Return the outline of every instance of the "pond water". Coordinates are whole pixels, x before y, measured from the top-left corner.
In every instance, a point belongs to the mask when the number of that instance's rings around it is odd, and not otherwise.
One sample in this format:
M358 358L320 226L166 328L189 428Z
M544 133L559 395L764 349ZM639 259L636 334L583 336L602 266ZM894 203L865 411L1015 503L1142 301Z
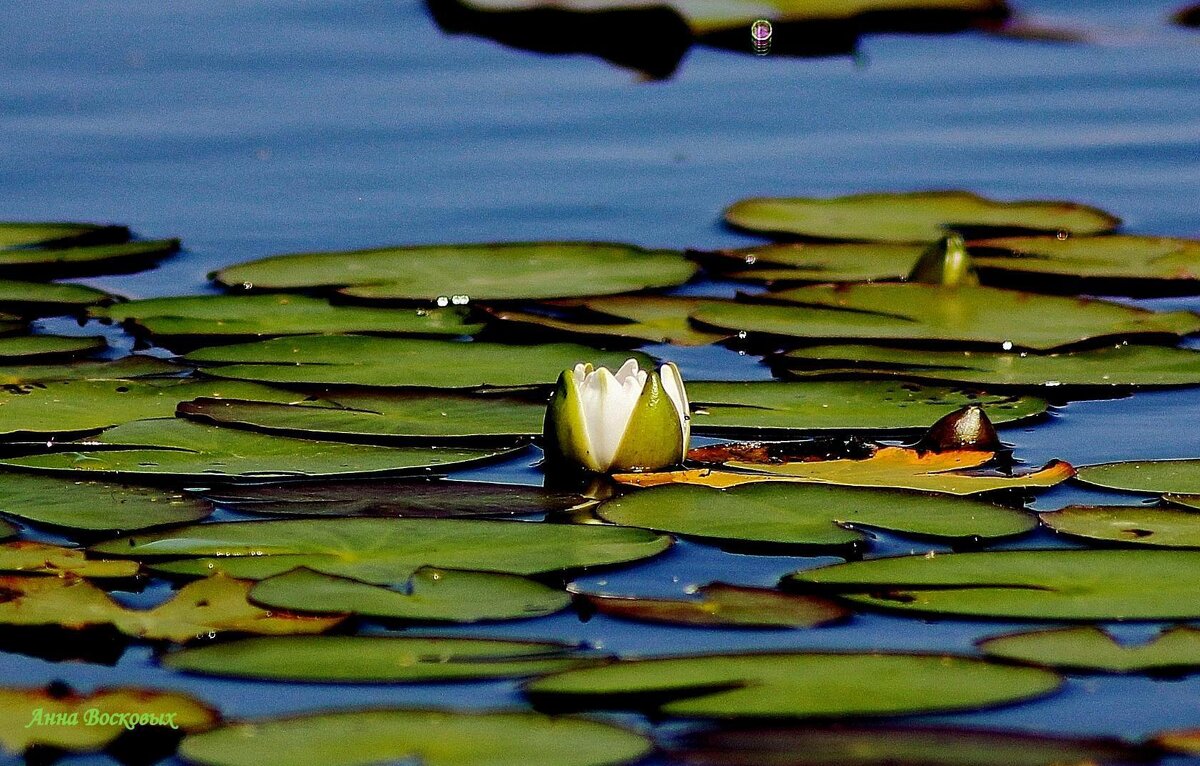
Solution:
M652 83L590 55L538 56L472 36L444 34L420 2L217 1L192 3L43 1L6 7L0 30L0 218L123 221L145 236L180 236L187 250L153 271L86 282L131 298L210 291L205 275L218 266L271 253L405 243L537 239L609 239L663 247L717 247L757 242L720 226L719 210L741 196L835 195L870 190L965 188L998 198L1064 198L1100 206L1124 217L1129 232L1200 236L1200 34L1167 26L1171 2L1025 0L1020 6L1033 20L1081 29L1094 39L1086 44L1024 42L978 34L869 36L854 58L799 59L692 48L672 79ZM114 666L54 663L15 654L0 653L0 676L5 684L41 684L59 677L80 688L126 684L188 690L234 718L376 704L488 707L519 703L515 683L362 687L260 684L186 677L157 668L148 649L134 647ZM869 616L820 630L746 632L659 627L565 613L543 619L435 632L571 640L623 654L809 647L971 650L973 640L1018 626ZM1076 465L1124 458L1200 457L1200 389L1069 404L1035 425L1003 429L1002 434L1031 465L1062 457ZM1064 692L1043 701L994 711L922 719L1048 732L1144 737L1159 730L1200 725L1200 676L1179 680L1072 676ZM587 574L582 584L624 594L669 594L716 579L766 587L788 572L831 559L740 555L687 542L641 567ZM698 351L651 346L648 352L680 362L685 377L763 379L771 373L754 357L715 347ZM462 477L540 483L528 452L516 461L461 473ZM1038 496L1037 509L1114 497L1068 485ZM874 555L940 548L880 534ZM55 319L42 325L59 332L105 332ZM1119 636L1150 636L1155 626L1118 626ZM1041 532L1011 546L1061 545ZM1173 299L1161 305L1200 310L1200 299ZM165 595L154 587L131 600L146 604ZM705 293L729 294L733 286L709 284Z

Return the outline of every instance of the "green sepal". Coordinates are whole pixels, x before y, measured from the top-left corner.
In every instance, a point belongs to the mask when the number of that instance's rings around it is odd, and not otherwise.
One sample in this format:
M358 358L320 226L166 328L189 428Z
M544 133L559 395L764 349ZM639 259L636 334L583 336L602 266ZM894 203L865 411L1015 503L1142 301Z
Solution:
M655 470L682 463L686 446L683 442L683 425L674 404L664 389L658 371L648 371L647 379L616 453L611 470L616 471L634 471Z
M926 249L914 266L906 281L928 284L947 286L979 286L979 279L962 236L956 233L950 233Z
M587 428L580 393L572 369L568 369L561 373L549 403L543 425L543 447L547 463L554 465L564 465L581 466L593 472L603 472L607 469L599 465L595 454L591 447L591 441ZM586 372L591 372L591 365L587 365Z

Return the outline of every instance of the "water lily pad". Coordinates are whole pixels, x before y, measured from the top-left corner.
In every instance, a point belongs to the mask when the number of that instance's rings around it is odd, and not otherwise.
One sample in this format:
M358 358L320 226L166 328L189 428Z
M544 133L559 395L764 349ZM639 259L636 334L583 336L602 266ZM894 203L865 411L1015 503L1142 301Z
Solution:
M789 352L779 359L793 377L845 375L897 378L978 385L1056 389L1053 393L1064 387L1160 387L1200 385L1200 352L1190 349L1125 343L1097 349L1043 354L1012 352L900 349L858 345L833 345L806 347Z
M422 567L393 587L383 587L302 568L264 580L253 589L250 596L257 604L299 612L337 613L347 612L364 617L401 620L467 623L531 618L555 613L571 605L570 595L529 579L513 575Z
M207 646L187 648L167 654L162 661L167 667L185 672L248 679L313 683L421 683L529 677L570 668L596 661L570 645L557 643L449 637L349 636L289 636L254 638Z
M166 375L179 372L179 368L160 358L138 354L114 360L89 360L58 364L21 364L0 366L0 385L8 386L68 380L119 380ZM29 346L16 342L13 347L18 350L36 349L36 344Z
M1069 506L1058 511L1041 514L1041 521L1055 532L1084 539L1159 547L1182 548L1200 548L1200 512L1144 506Z
M133 732L196 731L208 729L220 720L217 711L187 695L159 690L134 688L99 688L87 694L76 692L57 683L45 688L0 688L0 750L17 754L38 745L74 752L99 751L127 732L123 720L111 714L147 713L158 718L158 722L136 727ZM40 711L47 721L67 721L66 725L30 725L35 711ZM89 713L94 710L92 725L87 725ZM73 715L77 723L70 724Z
M86 480L73 480L41 475L9 472L0 477L0 513L39 524L84 531L128 531L196 521L207 517L213 508L208 502L179 492L161 488L140 487Z
M13 627L54 626L75 630L95 626L110 625L126 635L152 641L184 642L221 633L276 635L322 633L344 620L345 615L327 616L298 615L277 610L267 611L249 602L248 596L252 583L218 575L183 586L169 601L148 610L129 609L112 600L106 593L85 580L76 578L0 576L0 591L6 598L0 602L0 624Z
M550 315L517 310L495 310L491 314L494 318L526 330L535 329L570 335L624 338L642 342L670 344L684 346L705 346L727 337L729 333L701 331L692 325L689 316L697 307L711 299L664 296L615 296L603 298L554 302L547 305L560 311L573 310L565 315Z
M1105 488L1125 491L1180 495L1200 494L1200 459L1176 459L1174 460L1132 461L1083 466L1079 469L1078 478L1082 483Z
M0 222L0 249L44 247L51 245L83 240L88 241L97 239L112 242L126 241L131 235L126 227L68 222Z
M176 239L85 245L77 243L64 243L62 248L40 249L25 248L0 250L0 276L24 279L47 279L74 278L136 272L149 267L179 250L180 244Z
M14 526L6 521L0 520L0 541L14 536L18 533L18 529Z
M946 287L911 283L874 283L836 286L817 285L770 293L770 299L796 305L776 305L730 302L702 305L692 316L703 325L719 327L734 331L807 340L883 340L995 345L1007 349L1047 350L1088 341L1139 336L1176 337L1200 331L1200 315L1189 312L1154 312L1093 299L1032 294L979 286Z
M979 642L978 647L988 656L1011 661L1071 670L1112 673L1126 673L1179 671L1200 667L1200 629L1183 626L1167 629L1145 644L1129 645L1119 643L1100 627L1081 626L1076 627L999 636Z
M88 559L84 550L28 540L22 540L0 544L0 572L65 576L71 575L86 578L125 578L135 576L140 568L137 562L125 560Z
M282 719L237 723L184 739L179 754L189 762L209 766L309 766L317 762L329 766L369 766L382 763L419 763L423 766L616 766L637 761L652 750L652 743L642 735L613 725L583 719L546 716L527 712L469 712L399 709L370 710L313 714Z
M908 276L927 247L927 243L770 243L736 249L694 253L702 262L711 264L732 279L768 282L783 281L827 283L885 281L899 281Z
M681 599L629 597L587 593L581 594L597 612L617 618L674 625L731 628L811 628L846 618L851 613L838 603L818 597L793 594L771 589L746 587L719 583L711 583L696 590L697 598Z
M1036 698L1054 692L1062 681L1056 674L1040 669L993 665L977 659L952 655L864 653L780 653L735 654L627 660L595 668L573 670L536 679L525 687L537 705L637 708L654 707L669 715L708 718L790 718L904 715L974 709Z
M678 285L690 280L697 268L677 251L649 250L627 244L582 242L534 242L522 243L463 244L399 247L357 251L310 253L276 256L224 268L211 276L223 286L264 290L336 288L340 294L360 299L417 301L460 300L540 299L561 297L616 294Z
M1121 223L1119 219L1099 209L1064 201L1031 201L1003 202L960 191L868 194L829 198L760 198L741 200L725 210L725 220L733 226L750 231L831 240L905 242L932 242L943 236L948 228L967 234L998 231L1093 234L1111 231Z
M186 355L187 360L200 364L207 374L219 377L291 384L444 388L515 387L553 384L563 370L585 361L616 370L627 358L636 358L642 367L654 366L645 354L605 352L576 344L550 344L523 346L489 343L459 343L435 340L379 338L362 336L302 336L202 349Z
M1200 28L1200 4L1193 4L1181 8L1173 14L1172 19L1175 23L1181 26L1188 27Z
M0 363L29 362L70 359L98 352L106 347L105 339L98 337L62 336L49 335L18 336L0 337Z
M91 310L92 316L132 324L150 335L163 337L224 338L321 334L374 333L390 335L445 336L471 335L482 329L482 324L468 322L466 308L394 309L332 305L327 300L300 295L210 295L158 298L126 302Z
M590 501L586 497L570 492L523 485L438 479L379 479L360 481L285 482L269 484L243 484L206 491L204 495L217 503L248 513L308 516L374 516L419 518L496 517L552 513L576 508Z
M775 544L832 546L856 544L869 538L856 528L875 528L924 537L947 539L997 538L1022 534L1037 526L1034 517L1021 511L964 498L948 496L774 482L720 489L685 484L661 486L626 494L601 504L596 513L611 523L710 539Z
M785 585L839 595L860 604L906 612L935 614L966 618L998 618L1018 620L1188 620L1200 618L1200 552L1165 550L1065 550L1059 549L945 554L874 559L797 572L784 578Z
M58 452L0 460L0 464L40 471L65 474L89 473L105 478L166 477L198 481L333 476L424 471L488 460L514 452L510 449L490 448L382 447L298 439L200 425L173 419L152 419L123 424L100 434L95 440L78 443L78 451Z
M112 301L114 297L103 291L79 284L0 280L0 305L5 311L25 316L45 316L78 313L91 306ZM2 261L3 251L0 251L0 261Z
M180 404L176 414L194 421L245 428L270 433L368 443L431 441L442 443L457 441L506 441L540 434L546 409L545 394L540 399L464 393L370 390L352 391L329 392L315 400L292 403L270 402L225 398L221 399L201 398Z
M1195 510L1200 510L1200 495L1167 494L1163 499L1168 502L1174 505Z
M1017 421L1043 414L1047 408L1046 402L1037 398L993 395L886 382L860 381L849 382L827 381L800 383L776 382L698 382L687 383L687 392L692 404L692 428L694 433L718 435L736 432L787 433L826 431L908 431L924 428L940 417L969 404L983 405L995 423Z
M202 576L213 571L223 571L235 576L261 580L303 566L318 572L380 584L403 583L421 566L529 575L628 562L654 556L669 547L671 539L643 530L601 526L482 520L348 518L280 520L195 525L169 531L118 538L93 547L92 551L144 558L195 557L156 566L161 571Z

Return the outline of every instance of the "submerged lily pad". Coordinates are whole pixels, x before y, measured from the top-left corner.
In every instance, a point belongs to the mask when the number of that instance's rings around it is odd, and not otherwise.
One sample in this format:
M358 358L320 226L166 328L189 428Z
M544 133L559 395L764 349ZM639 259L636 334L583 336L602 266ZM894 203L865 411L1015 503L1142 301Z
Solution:
M79 284L0 280L0 306L3 310L24 316L45 316L78 313L92 306L113 301L114 297L103 291ZM0 261L2 261L3 251L0 251Z
M689 485L660 486L626 494L601 504L596 513L608 522L703 538L769 544L833 546L855 544L869 538L856 528L875 528L923 537L950 539L995 538L1022 534L1036 527L1036 518L1024 512L984 502L949 496L774 482L752 484L726 489Z
M307 253L276 256L224 268L210 276L223 286L267 290L335 288L343 295L366 300L421 301L532 299L615 294L679 285L691 279L697 267L676 251L648 250L628 244L584 242L535 242L525 243L463 244L398 247L356 251Z
M411 447L385 447L328 442L258 434L241 430L205 426L174 419L138 420L107 430L91 441L79 442L77 451L57 452L0 460L1 465L62 474L88 473L109 478L166 477L199 481L334 476L421 471L488 460L514 452L510 449Z
M279 719L237 723L184 739L179 754L189 762L209 766L310 766L316 762L330 766L371 766L382 763L419 763L423 766L617 766L639 760L653 749L650 741L641 735L613 725L583 719L546 716L527 712L470 712L400 709L369 710L321 713Z
M303 566L318 572L380 584L403 583L421 566L529 575L628 562L654 556L669 547L671 539L643 530L603 526L479 520L347 518L343 519L278 520L195 525L169 531L118 538L92 547L92 551L142 558L195 557L156 566L159 571L201 576L216 571L254 579L270 577Z
M0 513L39 524L84 531L127 531L197 521L209 515L212 509L208 502L179 492L160 488L139 487L88 480L72 480L33 474L9 472L0 477Z
M1200 552L1164 550L1067 550L1057 549L945 554L886 558L835 565L795 573L784 578L784 584L806 590L833 593L860 604L899 611L967 618L998 618L1018 620L1188 620L1200 618Z
M576 344L550 344L523 346L479 342L463 343L433 340L376 338L363 336L302 336L202 349L186 355L187 360L200 364L207 374L218 377L291 384L393 387L457 388L510 387L552 384L563 370L585 360L615 370L629 358L635 358L643 368L653 366L650 358L635 352L606 352Z
M125 608L88 581L76 578L0 576L0 590L6 597L0 604L0 624L12 627L57 626L71 630L108 625L129 636L154 641L184 642L221 633L241 633L271 635L303 634L324 632L344 620L345 616L312 616L287 613L279 610L267 611L249 602L248 596L252 583L217 575L184 586L168 601L147 611Z
M167 375L178 372L179 368L162 359L145 355L135 354L115 360L89 360L60 364L29 364L0 366L0 385L8 386L69 380L120 380ZM13 346L20 351L37 347L17 343Z
M1008 349L1048 350L1088 341L1139 336L1177 337L1200 331L1200 315L1189 312L1154 312L1089 298L1039 295L979 286L946 287L911 283L876 283L855 285L803 287L769 294L770 299L785 305L727 302L702 305L692 316L702 324L740 332L812 340L884 340L996 345Z
M1200 548L1200 512L1148 506L1069 506L1058 511L1041 513L1041 521L1055 532L1071 536L1107 542L1116 542L1158 547L1183 548Z
M404 620L467 623L531 618L555 613L571 605L570 595L535 581L514 575L421 567L394 587L383 587L302 568L264 580L253 589L250 596L257 604L299 612L335 613L346 612L363 617Z
M1056 674L1040 669L993 665L977 659L953 655L864 653L751 653L628 660L604 666L569 671L533 680L525 689L538 705L638 708L655 707L669 715L708 718L794 718L904 715L975 709L1040 697L1055 691L1062 681Z
M1064 201L997 201L962 191L864 194L827 198L759 198L740 200L725 210L725 220L735 227L761 233L781 234L830 240L904 242L933 242L952 229L967 234L996 231L1096 234L1111 231L1121 223L1119 219L1099 209Z
M173 670L248 679L314 683L423 683L529 677L570 668L596 660L568 645L559 643L449 637L351 636L289 636L246 639L217 645L187 648L165 655L162 663Z
M1200 629L1181 626L1166 630L1145 644L1123 645L1098 626L1076 627L999 636L979 642L978 647L988 656L1016 662L1073 670L1113 673L1127 673L1177 671L1200 667Z
M979 385L1055 389L1066 387L1160 387L1200 385L1200 351L1166 346L1122 344L1103 348L1045 354L983 351L940 351L924 349L902 349L857 345L833 345L806 347L789 352L779 359L793 377L844 375L882 377Z
M1134 461L1100 464L1080 467L1077 478L1083 483L1104 488L1124 491L1179 495L1200 494L1200 459L1173 459L1169 460Z
M1043 414L1049 405L1039 398L980 394L947 389L874 381L828 381L797 383L768 381L760 382L697 382L687 383L687 392L692 404L692 428L694 433L718 435L737 432L883 431L907 431L924 428L940 417L969 404L983 405L995 424L1017 421Z
M101 579L106 578L125 578L135 576L140 568L137 562L125 560L88 559L84 550L28 540L23 540L0 544L0 572L31 574L43 574Z
M327 300L300 295L200 295L131 301L91 310L92 316L132 324L153 336L174 337L217 338L322 334L373 333L389 335L443 336L471 335L482 329L482 324L468 322L466 308L394 309L332 305Z
M616 337L652 343L664 343L682 346L703 346L722 340L728 333L705 332L691 325L689 316L698 306L712 299L666 296L616 296L572 301L558 301L547 305L560 310L573 309L573 313L566 316L555 316L516 310L494 310L491 315L502 322L516 325L523 329L537 329L578 336Z
M100 688L85 694L55 684L45 688L0 688L0 751L19 754L34 746L45 746L72 752L99 751L127 732L123 719L111 714L146 713L157 720L132 731L155 732L180 730L188 732L208 729L220 721L218 712L200 701L181 693L139 688ZM79 723L71 725L30 725L33 711L40 711L47 721L70 721L73 717ZM88 725L89 713L95 718Z
M91 354L106 348L106 341L100 337L39 335L0 337L0 363L33 362L68 359Z
M770 589L739 586L722 583L711 583L696 590L696 599L679 599L630 597L585 593L579 594L599 613L618 618L674 625L731 628L811 628L846 618L851 613L838 603L818 597L792 594Z

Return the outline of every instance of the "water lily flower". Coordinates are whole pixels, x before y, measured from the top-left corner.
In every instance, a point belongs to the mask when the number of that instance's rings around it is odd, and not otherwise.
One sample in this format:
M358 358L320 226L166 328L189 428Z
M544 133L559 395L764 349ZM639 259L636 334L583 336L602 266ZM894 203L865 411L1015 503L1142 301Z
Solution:
M640 370L636 359L628 359L615 374L604 368L582 363L563 371L550 401L544 423L544 446L549 463L581 468L598 473L656 470L681 463L686 453L690 436L689 404L679 370L670 362L656 371Z

